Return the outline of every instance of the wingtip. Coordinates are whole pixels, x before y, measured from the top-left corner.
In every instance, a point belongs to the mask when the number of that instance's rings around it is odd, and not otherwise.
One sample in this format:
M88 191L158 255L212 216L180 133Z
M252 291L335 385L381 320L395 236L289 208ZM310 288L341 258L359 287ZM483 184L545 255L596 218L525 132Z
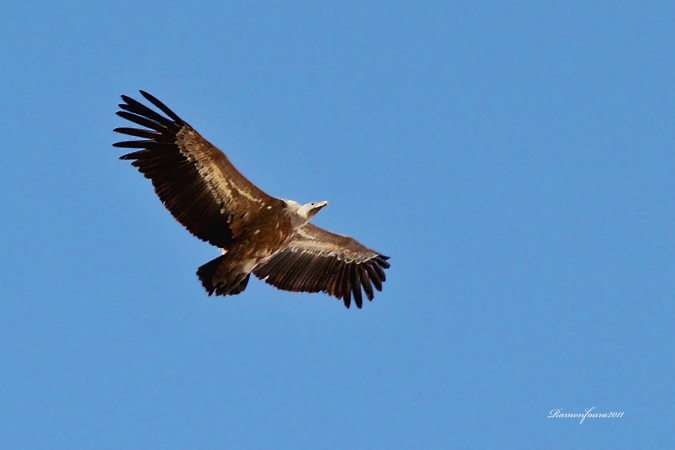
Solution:
M158 101L154 96L146 91L142 90L139 90L139 91L144 98L153 103Z
M350 309L351 303L351 295L349 294L344 294L342 298L344 305L347 309ZM350 290L349 292L351 292Z

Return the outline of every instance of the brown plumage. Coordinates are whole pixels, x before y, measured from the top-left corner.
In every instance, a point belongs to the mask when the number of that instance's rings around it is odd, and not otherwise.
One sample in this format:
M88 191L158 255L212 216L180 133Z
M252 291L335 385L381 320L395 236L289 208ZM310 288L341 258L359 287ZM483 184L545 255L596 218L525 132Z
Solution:
M116 147L139 149L120 158L129 161L151 181L159 198L174 217L193 235L223 250L223 255L201 266L196 273L209 295L235 295L244 291L251 274L278 288L296 292L325 292L343 301L346 307L350 306L352 296L358 308L362 307L362 290L370 301L374 297L373 287L380 291L386 278L383 270L389 268L387 257L365 247L351 238L332 233L313 225L308 222L328 202L312 203L301 206L295 202L271 197L247 180L230 162L224 153L208 142L188 124L152 95L141 91L142 96L161 111L163 115L124 95L117 115L145 128L117 128L113 131L142 139L114 143Z

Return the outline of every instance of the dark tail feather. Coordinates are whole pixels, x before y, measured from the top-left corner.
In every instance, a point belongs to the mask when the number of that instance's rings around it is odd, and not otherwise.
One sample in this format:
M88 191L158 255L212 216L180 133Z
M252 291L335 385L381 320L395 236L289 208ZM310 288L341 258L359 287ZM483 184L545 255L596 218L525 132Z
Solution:
M225 256L225 254L199 267L197 271L197 274L203 286L211 297L216 288L213 284L213 280L217 270Z
M216 295L235 295L244 291L250 277L250 273L218 273L221 264L227 255L223 255L197 268L197 274L203 286L210 296L215 292Z
M217 284L215 291L216 295L236 295L244 291L246 288L250 277L250 273L248 274L240 274L234 282L234 286L229 286L222 282Z

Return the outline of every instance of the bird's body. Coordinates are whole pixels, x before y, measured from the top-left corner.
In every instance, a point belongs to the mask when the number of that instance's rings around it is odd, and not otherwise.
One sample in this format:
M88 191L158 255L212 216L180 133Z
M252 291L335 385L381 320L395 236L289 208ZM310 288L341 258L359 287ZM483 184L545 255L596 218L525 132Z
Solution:
M222 249L223 255L199 267L197 273L208 294L233 295L241 293L246 287L251 273L280 289L302 292L325 292L342 300L349 307L352 295L359 309L362 304L361 288L369 299L373 298L373 286L380 291L385 280L384 269L389 268L388 257L367 248L350 238L329 232L309 223L310 219L328 202L310 203L302 206L295 202L271 197L247 180L230 162L226 156L156 98L142 91L144 97L163 112L166 117L125 95L118 115L146 128L116 128L117 132L145 139L115 143L117 147L141 149L120 158L130 160L153 184L157 195L174 217L194 235Z

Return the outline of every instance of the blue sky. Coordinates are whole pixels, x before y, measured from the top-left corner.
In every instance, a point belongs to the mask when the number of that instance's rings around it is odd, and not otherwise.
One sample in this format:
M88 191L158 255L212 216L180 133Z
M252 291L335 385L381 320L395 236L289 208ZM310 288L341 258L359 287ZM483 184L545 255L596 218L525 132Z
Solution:
M0 447L22 449L218 449L623 448L673 448L671 413L675 382L673 359L675 136L675 7L669 2L587 1L541 2L194 2L8 2L0 4L0 115L3 125L0 238ZM302 202L330 200L314 222L392 256L384 291L359 311L325 295L284 293L254 279L239 297L208 298L194 275L197 267L218 255L217 250L189 235L160 204L147 181L119 157L112 128L125 125L115 114L120 93L138 97L138 88L152 92L225 152L240 170L269 194ZM598 412L625 412L620 419L548 419L553 408L576 414L592 407Z

